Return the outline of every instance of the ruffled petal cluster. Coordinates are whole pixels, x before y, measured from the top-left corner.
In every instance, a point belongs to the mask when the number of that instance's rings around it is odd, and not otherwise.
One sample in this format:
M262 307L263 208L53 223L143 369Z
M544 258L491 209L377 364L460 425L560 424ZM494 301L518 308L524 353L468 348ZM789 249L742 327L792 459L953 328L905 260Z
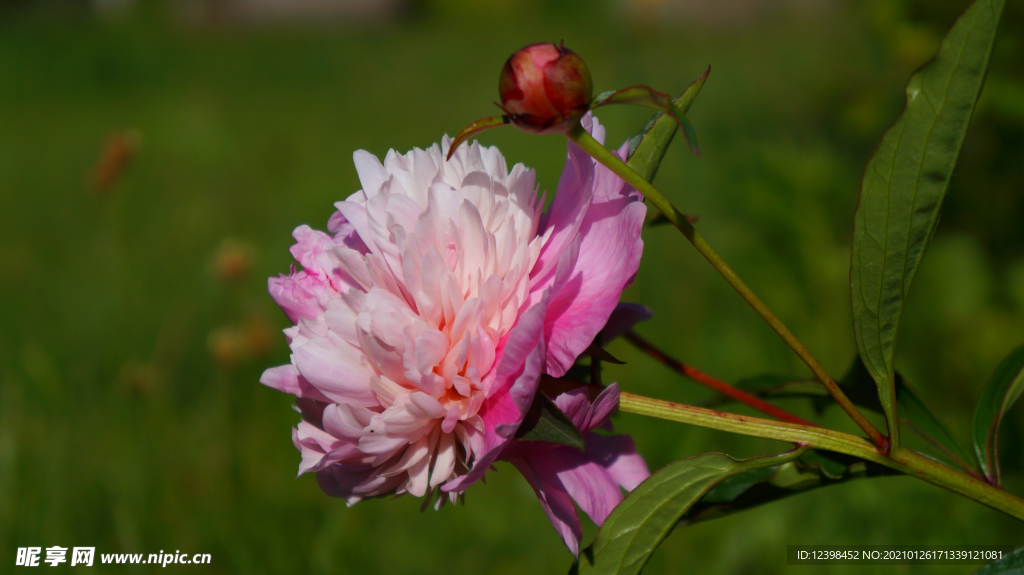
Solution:
M638 267L643 245L640 235L646 209L638 193L573 145L550 211L544 212L533 171L518 163L509 170L499 150L475 144L460 147L447 163L448 137L439 145L401 155L391 150L382 162L363 150L353 154L362 189L338 204L325 233L300 225L291 252L302 268L269 280L269 292L295 326L286 329L292 363L266 370L262 383L295 396L303 418L292 435L302 458L298 473L315 472L323 490L352 504L367 497L407 493L420 496L439 492L438 504L451 500L480 477L504 453L533 400L542 373L561 377L603 328ZM601 140L603 128L588 116L583 123ZM608 446L603 437L594 444Z

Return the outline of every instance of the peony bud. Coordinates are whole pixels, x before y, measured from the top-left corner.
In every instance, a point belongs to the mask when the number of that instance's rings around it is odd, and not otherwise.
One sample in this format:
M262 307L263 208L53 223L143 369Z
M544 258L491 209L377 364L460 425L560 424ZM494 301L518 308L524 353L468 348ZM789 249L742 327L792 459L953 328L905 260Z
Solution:
M589 108L592 100L592 82L588 68L579 56L563 46L550 43L537 43L522 48L507 60L500 75L499 90L502 105L512 124L525 131L533 133L546 133L565 132L576 124Z

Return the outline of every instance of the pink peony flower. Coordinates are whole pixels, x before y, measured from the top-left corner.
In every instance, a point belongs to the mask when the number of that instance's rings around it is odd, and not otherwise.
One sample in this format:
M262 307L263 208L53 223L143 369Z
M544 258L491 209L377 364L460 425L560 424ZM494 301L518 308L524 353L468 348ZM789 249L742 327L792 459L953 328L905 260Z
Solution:
M638 267L643 245L640 235L646 209L639 194L572 144L554 202L545 214L532 171L517 163L510 171L498 149L464 145L445 163L450 141L446 136L441 145L400 155L390 150L383 164L364 150L353 155L363 189L337 204L326 234L300 225L291 251L303 270L268 280L272 297L296 325L284 330L292 351L291 363L266 370L260 382L296 397L303 419L293 431L293 440L302 457L298 473L315 472L322 490L351 504L368 497L406 493L422 496L439 492L438 507L474 483L508 449L520 469L533 470L531 482L541 495L555 485L542 462L563 451L546 444L529 445L511 440L536 394L541 373L561 377L606 323ZM628 441L588 433L587 454L574 454L564 461L579 477L594 472L596 493L582 483L568 491L571 497L605 501L602 506L579 504L597 522L622 496L606 489L609 481L630 489L648 472ZM617 402L617 390L608 389L579 424L584 431L604 423ZM564 505L544 503L567 544L570 540L549 509L555 509L578 541L578 533L564 517ZM579 394L563 394L557 400L574 414L581 410ZM605 130L588 115L583 123L601 141Z

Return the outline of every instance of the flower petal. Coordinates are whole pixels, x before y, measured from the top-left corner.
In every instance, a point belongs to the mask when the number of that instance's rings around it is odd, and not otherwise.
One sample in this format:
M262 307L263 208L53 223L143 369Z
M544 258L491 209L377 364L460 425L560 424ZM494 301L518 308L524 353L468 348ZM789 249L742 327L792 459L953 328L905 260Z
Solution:
M468 473L447 483L441 489L445 491L463 491L481 478L489 467L500 455L502 449L514 434L531 404L539 383L544 352L543 335L543 320L546 309L547 295L542 301L522 315L518 324L513 328L501 350L501 358L497 359L496 376L488 398L479 412L484 424L484 454L477 454L472 468Z
M561 482L556 472L549 468L547 460L529 460L517 457L509 459L528 481L538 497L542 506L552 525L559 534L565 544L574 555L579 556L579 541L582 536L582 532L578 516L571 496Z
M552 298L545 325L546 341L548 348L545 372L555 377L561 377L588 346L606 323L617 303L623 289L630 284L638 268L643 248L643 241L640 234L646 212L642 199L619 178L616 191L601 190L602 196L597 196L598 190L580 228L582 239L575 267L570 279ZM598 173L605 168L598 166Z
M618 409L619 403L619 388L617 383L612 383L602 391L594 400L588 412L584 423L580 427L580 431L585 433L593 429L603 426L608 423L611 415Z
M293 361L300 374L325 395L336 402L343 402L365 407L378 406L377 401L369 386L369 379L373 374L360 361L355 348L337 337L322 336L311 339L293 350Z
M326 310L329 300L338 297L338 291L334 289L324 275L302 271L293 271L289 276L282 275L268 279L268 292L290 321L297 322L299 318L310 320L314 319Z
M598 463L607 470L611 477L624 489L630 492L651 475L642 457L637 452L633 441L628 435L613 435L607 436L590 433L585 438L587 442L586 458Z
M320 401L329 402L328 398L301 376L295 366L290 364L265 369L260 379L260 383L277 390L294 395L300 398L308 398Z
M381 186L388 178L387 174L384 167L376 156L364 150L358 150L353 153L353 160L362 189L363 194L367 199L375 195Z

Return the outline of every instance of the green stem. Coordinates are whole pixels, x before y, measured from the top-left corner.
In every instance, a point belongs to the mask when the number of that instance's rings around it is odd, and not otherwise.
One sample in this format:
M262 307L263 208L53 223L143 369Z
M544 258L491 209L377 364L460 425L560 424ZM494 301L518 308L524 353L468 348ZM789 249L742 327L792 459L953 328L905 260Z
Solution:
M622 392L619 405L620 411L689 424L743 435L772 439L848 455L883 465L895 470L918 478L973 500L1024 522L1024 500L995 486L905 448L898 448L887 454L862 438L832 430L764 419L675 403Z
M593 138L580 124L566 134L570 140L639 191L649 201L663 213L668 220L680 230L683 234L739 294L793 350L821 382L840 406L882 451L888 451L889 440L874 427L841 390L816 359L796 337L769 309L710 246L681 212L676 208L646 180Z

